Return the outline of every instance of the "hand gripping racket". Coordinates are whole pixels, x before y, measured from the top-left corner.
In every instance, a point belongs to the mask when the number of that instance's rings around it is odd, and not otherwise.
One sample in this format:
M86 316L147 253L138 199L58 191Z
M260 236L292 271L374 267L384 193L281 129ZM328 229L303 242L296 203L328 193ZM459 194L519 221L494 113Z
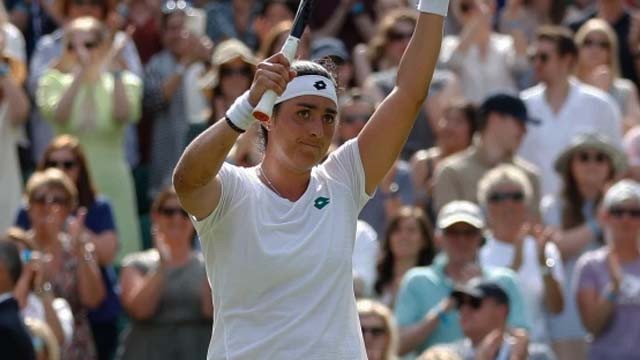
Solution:
M293 61L298 48L298 45L308 21L311 11L313 0L302 0L299 5L295 16L293 25L289 35L282 47L281 51L290 62ZM258 121L265 122L271 118L273 107L278 95L273 90L268 90L262 96L258 104L253 111L253 115Z

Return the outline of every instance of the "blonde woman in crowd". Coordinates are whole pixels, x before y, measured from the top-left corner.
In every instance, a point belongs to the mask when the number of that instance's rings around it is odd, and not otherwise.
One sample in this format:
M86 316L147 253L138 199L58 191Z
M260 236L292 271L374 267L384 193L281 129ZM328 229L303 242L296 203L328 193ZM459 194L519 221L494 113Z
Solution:
M92 246L82 234L86 214L86 210L82 209L75 218L68 219L78 204L77 191L71 180L60 170L52 168L32 174L27 184L28 213L32 226L32 238L36 247L42 254L51 259L43 264L45 279L44 291L53 291L54 296L65 298L71 307L74 318L74 329L70 344L63 348L63 358L71 360L88 360L97 359L95 345L88 318L88 311L98 306L104 298L105 290Z
M576 70L576 76L582 81L598 88L608 93L619 107L622 117L625 132L632 127L640 123L640 103L636 86L632 81L621 77L618 50L619 46L615 31L604 19L591 19L581 26L574 37L579 50L578 59Z
M362 299L357 301L357 308L363 337L368 360L397 360L398 332L392 312L388 307L381 303L373 300L366 299Z
M86 152L89 171L99 190L112 201L120 243L117 262L126 254L141 248L139 226L136 220L136 202L132 177L123 150L125 131L129 123L137 121L140 115L142 83L139 77L124 69L117 55L122 50L123 42L112 46L112 38L104 24L92 17L81 17L70 22L65 29L63 53L54 67L50 69L41 77L37 91L36 102L43 116L52 123L57 134L70 134L77 137Z

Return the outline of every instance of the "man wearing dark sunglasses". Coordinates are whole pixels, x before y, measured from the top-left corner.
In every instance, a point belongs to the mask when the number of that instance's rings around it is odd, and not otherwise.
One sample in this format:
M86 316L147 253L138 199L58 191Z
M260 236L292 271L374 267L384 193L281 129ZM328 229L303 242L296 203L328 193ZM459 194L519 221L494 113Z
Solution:
M527 335L518 330L514 331L508 329L507 318L509 311L509 297L497 282L478 280L471 281L468 285L456 287L451 296L460 314L460 325L464 334L464 339L444 346L452 350L465 360L475 360L480 359L484 360L521 359L540 360L555 359L551 351L547 346L539 344L529 344Z
M445 160L440 164L435 176L433 193L435 208L439 209L452 200L465 200L477 203L477 190L478 182L487 172L500 163L511 163L525 172L532 186L534 203L538 205L540 197L538 173L534 166L515 155L526 132L527 124L538 121L530 118L523 102L515 96L504 94L497 94L487 98L479 108L478 126L479 138L466 150L458 155L453 156Z
M536 115L540 122L536 124L529 124L519 152L522 157L537 166L540 172L542 196L559 192L561 180L553 168L553 161L569 144L572 138L578 134L588 132L597 132L607 136L617 144L622 143L622 123L620 111L608 95L571 78L576 61L578 50L571 32L565 28L553 26L543 26L538 31L529 51L529 57L539 84L524 91L521 96L527 107L528 112Z
M512 305L508 312L508 323L511 328L529 329L529 320L525 318L524 300L514 274L511 270L504 268L482 267L477 261L478 251L483 239L482 234L485 224L481 209L476 205L467 201L453 201L442 208L437 218L436 243L440 244L442 252L429 267L416 268L409 271L403 280L395 305L395 313L400 332L399 354L403 355L415 351L419 354L427 348L434 345L454 342L463 338L463 334L459 321L459 313L455 308L455 303L449 296L457 286L479 276L499 283L507 294Z

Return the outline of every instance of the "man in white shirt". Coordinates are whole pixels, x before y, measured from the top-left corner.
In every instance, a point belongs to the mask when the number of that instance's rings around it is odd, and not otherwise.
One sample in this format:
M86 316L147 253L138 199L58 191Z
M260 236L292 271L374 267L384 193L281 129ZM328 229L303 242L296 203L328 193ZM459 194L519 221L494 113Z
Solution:
M538 124L528 123L527 132L519 151L520 155L540 169L542 195L559 192L561 180L552 168L557 155L569 144L571 138L580 133L591 132L601 133L612 139L615 144L622 144L622 123L620 113L612 99L605 93L571 78L571 73L577 57L577 48L569 30L559 27L545 26L540 28L533 43L531 56L535 74L540 83L524 91L521 96L532 116L540 120Z

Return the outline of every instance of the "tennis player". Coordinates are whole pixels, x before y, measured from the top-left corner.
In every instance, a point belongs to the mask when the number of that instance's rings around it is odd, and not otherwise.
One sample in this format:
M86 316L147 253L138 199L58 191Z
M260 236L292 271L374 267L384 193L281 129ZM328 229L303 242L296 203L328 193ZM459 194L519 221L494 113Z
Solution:
M286 359L366 359L353 291L351 260L358 214L398 156L426 96L439 53L448 0L421 0L418 6L420 14L413 36L399 66L396 87L380 105L358 137L345 143L321 163L327 152L337 124L338 103L335 80L321 65L301 60L290 65L283 54L277 54L260 63L250 90L237 99L223 118L204 132L188 146L175 169L173 181L182 205L192 216L201 241L215 306L213 332L207 359ZM239 135L254 123L252 111L266 90L273 90L279 95L270 121L264 124L267 140L263 162L254 168L241 168L225 163L225 158Z

